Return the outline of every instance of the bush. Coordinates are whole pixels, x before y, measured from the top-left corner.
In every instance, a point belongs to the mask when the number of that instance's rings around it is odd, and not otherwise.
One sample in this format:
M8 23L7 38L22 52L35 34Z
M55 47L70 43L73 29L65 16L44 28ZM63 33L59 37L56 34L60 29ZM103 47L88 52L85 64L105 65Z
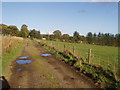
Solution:
M26 32L22 31L20 31L18 35L20 37L27 38L28 34Z

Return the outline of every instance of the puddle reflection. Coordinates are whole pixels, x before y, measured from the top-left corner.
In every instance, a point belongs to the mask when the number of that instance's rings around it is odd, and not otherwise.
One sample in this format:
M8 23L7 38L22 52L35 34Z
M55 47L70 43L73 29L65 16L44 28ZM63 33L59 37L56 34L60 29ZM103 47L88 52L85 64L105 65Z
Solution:
M17 60L16 63L21 64L27 64L32 62L32 60Z
M51 56L51 54L41 54L41 56Z

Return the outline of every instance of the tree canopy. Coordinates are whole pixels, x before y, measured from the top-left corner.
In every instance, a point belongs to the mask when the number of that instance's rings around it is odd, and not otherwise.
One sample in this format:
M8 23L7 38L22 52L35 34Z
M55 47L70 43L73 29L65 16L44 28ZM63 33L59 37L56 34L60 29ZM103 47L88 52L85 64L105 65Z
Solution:
M29 34L31 38L39 38L40 39L41 38L40 31L36 31L34 28L33 30L31 30Z
M87 41L90 45L92 42L92 40L93 36L91 32L88 32L87 37Z
M18 35L20 37L27 38L27 34L28 35L26 32L22 31L20 31Z
M18 28L15 26L8 26L8 30L9 29L12 36L17 36L19 32Z
M56 39L61 39L61 36L62 34L60 30L56 30L52 33L54 34Z
M69 41L69 36L70 38L69 34L63 34L62 38L63 36L63 40L68 41Z
M27 27L29 27L27 25L23 24L21 27L21 31L26 32L28 35L29 33L29 31Z
M80 32L75 31L73 34L73 36L71 36L68 34L63 34L62 36L62 32L60 30L56 30L52 33L54 34L48 35L50 34L43 34L41 35L39 30L34 30L36 29L30 30L28 30L28 26L24 24L21 26L21 30L18 29L17 26L13 25L7 26L9 25L1 24L0 25L0 32L3 32L1 33L0 34L2 34L4 36L17 36L25 38L29 38L27 37L41 39L42 37L47 39L48 40L56 40L68 42L81 43L86 43L98 45L116 46L120 46L120 35L119 33L117 34L103 33L99 32L98 34L90 32L87 33L87 36L83 36L78 33Z
M79 31L78 33L76 30L73 34L73 38L75 42L78 42L80 39Z

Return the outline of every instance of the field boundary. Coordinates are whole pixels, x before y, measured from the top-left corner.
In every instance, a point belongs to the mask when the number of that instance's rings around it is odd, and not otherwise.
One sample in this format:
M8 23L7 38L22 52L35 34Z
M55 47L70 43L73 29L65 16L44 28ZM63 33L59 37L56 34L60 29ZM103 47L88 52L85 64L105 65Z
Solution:
M115 82L117 82L116 85L118 85L119 81L117 81L117 80L114 73L112 72L110 71L112 70L105 69L100 66L97 66L93 64L89 64L88 62L81 61L84 59L76 57L71 53L71 55L76 58L77 62L78 60L77 64L78 63L77 67L74 67L79 70L82 68L85 68L81 70L83 71L79 71L81 72L87 76L94 79L97 79L94 77L99 77L99 73L98 75L97 72L102 73L103 73L104 76L105 72L108 76L109 78L109 74L111 78L112 76L113 80L113 81L104 81L103 79L104 84L106 82L108 83L113 82L115 85ZM53 50L53 52L60 52L62 51L60 51L54 47L52 47L46 44L46 43L41 42L37 41L41 44L42 44L42 46L48 47L46 49L51 51L52 48ZM69 61L69 64L73 62L72 61L71 59L69 60L68 60L65 58L64 57L64 61L68 63ZM96 81L98 82L95 84L100 84L98 83L102 81ZM69 51L65 50L65 51L62 52L69 52L70 53ZM90 76L92 75L92 74L93 73L97 75ZM101 79L106 77L107 76L103 77L100 79L103 80ZM91 70L89 69L93 69L93 71ZM111 80L110 77L109 80ZM72 59L74 60L73 57ZM68 56L70 56L69 54ZM90 73L91 71L92 73ZM87 75L86 74L87 72Z

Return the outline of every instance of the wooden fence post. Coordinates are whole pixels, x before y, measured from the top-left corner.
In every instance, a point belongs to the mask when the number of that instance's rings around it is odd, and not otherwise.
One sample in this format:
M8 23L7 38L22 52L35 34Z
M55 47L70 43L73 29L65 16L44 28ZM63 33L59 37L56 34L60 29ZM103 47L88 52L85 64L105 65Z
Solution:
M73 56L75 52L75 47L73 45Z
M79 66L82 66L82 63L80 59L79 64Z
M59 51L59 43L57 43L57 48Z
M51 43L51 48L52 46L52 41Z
M65 48L66 48L64 44L64 50L65 52Z
M90 65L91 55L91 49L89 49L88 52L88 62Z

